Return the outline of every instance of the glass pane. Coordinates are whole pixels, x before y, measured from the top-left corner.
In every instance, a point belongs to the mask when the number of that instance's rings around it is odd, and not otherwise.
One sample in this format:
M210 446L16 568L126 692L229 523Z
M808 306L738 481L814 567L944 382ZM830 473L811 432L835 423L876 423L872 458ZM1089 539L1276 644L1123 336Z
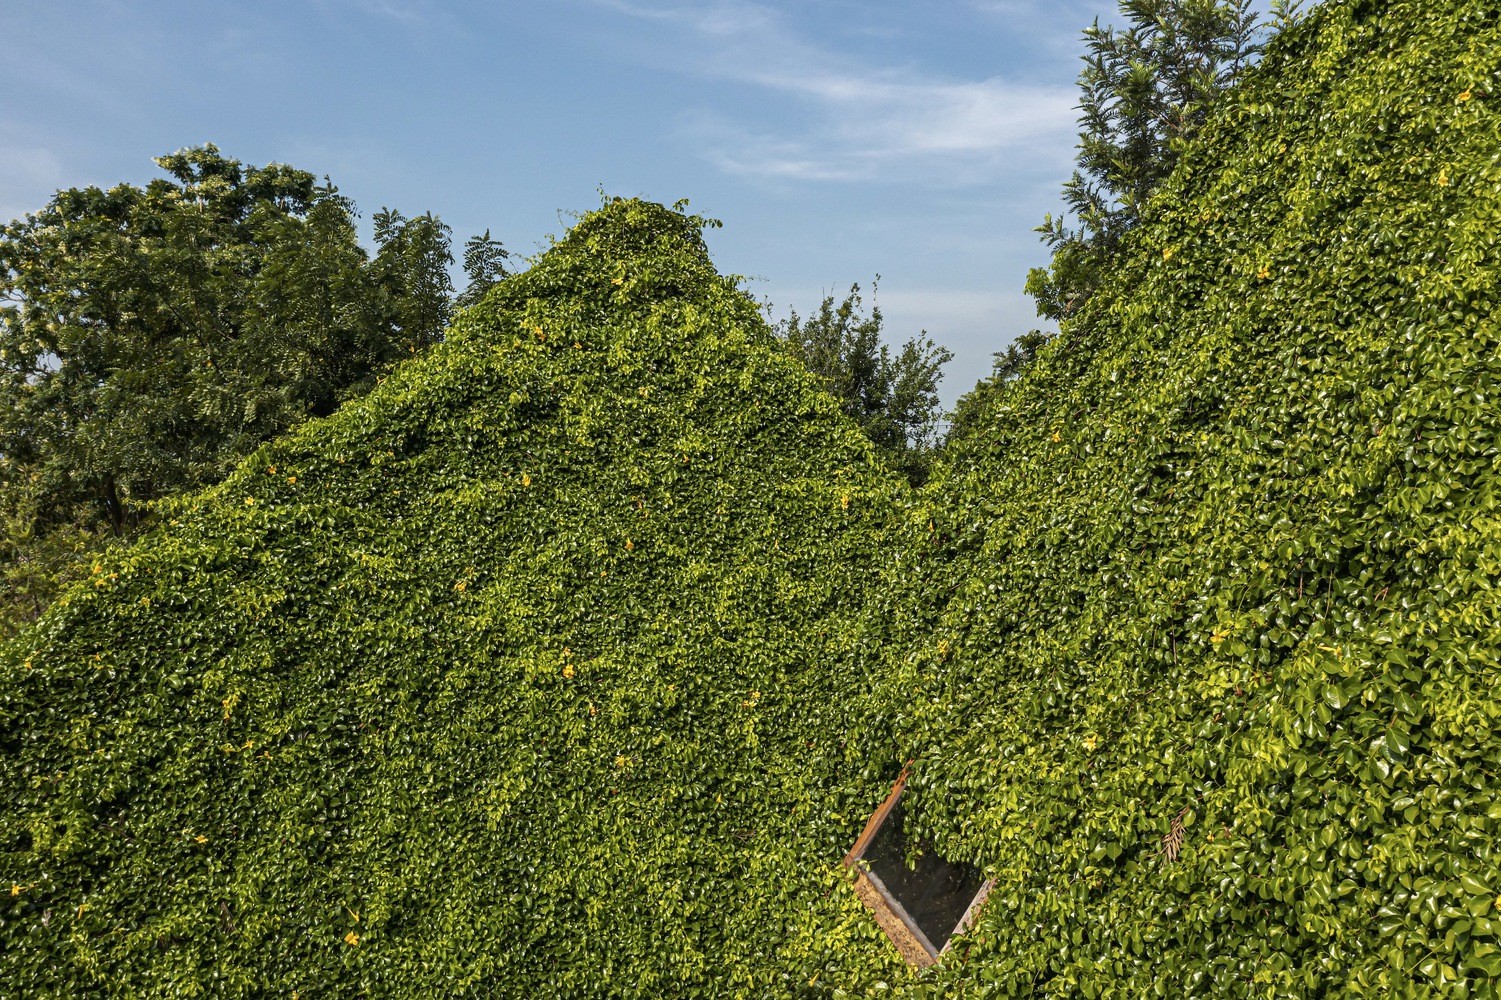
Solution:
M950 863L937 855L929 844L923 843L915 867L909 868L906 863L910 843L904 827L903 799L899 799L863 856L870 869L884 885L889 895L902 906L936 949L943 949L982 885L984 875L975 865Z

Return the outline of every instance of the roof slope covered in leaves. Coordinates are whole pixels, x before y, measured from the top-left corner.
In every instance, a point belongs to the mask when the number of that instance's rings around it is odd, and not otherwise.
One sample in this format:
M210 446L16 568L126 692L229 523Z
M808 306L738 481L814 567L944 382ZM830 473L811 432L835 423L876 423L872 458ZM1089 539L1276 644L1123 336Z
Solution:
M448 342L358 402L268 448L73 595L0 659L0 869L1 970L23 989L198 995L367 991L376 995L767 996L850 994L1233 997L1484 995L1501 971L1497 785L1498 458L1501 10L1495 0L1332 0L1281 41L1186 153L1131 242L1121 271L916 496L882 470L833 402L773 348L753 304L710 268L695 221L635 202L613 203L460 320ZM997 880L976 932L936 969L909 979L834 867L900 758L915 757L910 814L950 857L979 860Z
M1501 321L1501 6L1492 0L1331 2L1279 41L1251 83L1234 93L1161 192L1111 285L997 404L930 489L935 538L951 561L945 584L902 599L942 610L925 650L892 676L890 695L922 685L897 734L920 763L913 780L949 850L987 862L999 881L967 954L914 993L948 997L978 980L1000 995L1171 997L1488 995L1501 971L1501 781L1501 594Z
M368 397L259 451L222 486L186 502L145 542L107 563L6 654L0 674L0 878L0 970L8 987L59 995L111 992L134 995L637 996L786 993L787 969L821 969L824 955L893 968L851 896L832 893L839 858L879 782L843 698L885 627L858 621L881 551L879 529L907 492L815 381L777 349L754 303L711 268L696 219L640 202L618 201L583 219L563 241L460 318L445 344L399 369ZM865 953L842 954L841 935L866 940Z

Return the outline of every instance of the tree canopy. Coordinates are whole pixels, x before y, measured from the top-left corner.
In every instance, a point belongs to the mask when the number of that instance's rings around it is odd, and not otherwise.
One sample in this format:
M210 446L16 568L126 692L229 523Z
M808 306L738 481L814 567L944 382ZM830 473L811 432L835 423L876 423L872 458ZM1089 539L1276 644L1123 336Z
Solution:
M450 311L450 232L436 217L383 212L375 218L378 249L372 258L358 242L354 204L330 182L285 164L245 165L208 144L157 158L166 176L146 184L64 189L39 211L0 227L0 509L9 525L0 562L11 585L31 593L14 613L33 614L45 581L32 571L66 572L42 541L52 530L122 536L134 531L154 501L216 481L254 447L366 390L389 365L440 340Z
M924 331L894 351L882 340L883 315L876 304L865 314L859 284L855 284L840 303L829 294L807 318L794 311L776 327L791 354L824 381L825 386L883 454L915 482L923 480L938 438L938 424L941 414L937 388L942 376L942 366L953 358L952 352L934 342Z
M463 265L470 282L458 298L457 305L470 305L480 300L487 291L510 273L507 266L511 254L498 239L493 238L488 228L484 233L473 236L464 244Z
M1270 21L1262 22L1249 0L1119 0L1119 10L1126 20L1125 28L1101 27L1098 19L1084 32L1086 68L1079 77L1081 97L1076 169L1064 188L1064 202L1076 222L1048 215L1038 230L1053 253L1049 266L1031 269L1024 289L1035 299L1038 315L1059 323L1074 316L1119 261L1125 235L1138 225L1152 195L1173 170L1183 149L1202 125L1219 94L1234 85L1259 58L1270 35L1299 21L1303 0L1272 0ZM962 398L952 416L948 441L967 435L975 419L1056 334L1033 329L997 354L993 373Z

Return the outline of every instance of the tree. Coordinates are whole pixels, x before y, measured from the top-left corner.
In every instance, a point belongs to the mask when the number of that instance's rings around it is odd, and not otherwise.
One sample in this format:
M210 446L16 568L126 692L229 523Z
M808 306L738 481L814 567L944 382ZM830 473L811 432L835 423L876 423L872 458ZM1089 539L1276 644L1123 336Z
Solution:
M881 340L883 318L878 305L863 315L859 284L854 284L843 301L836 306L833 295L825 296L818 309L805 319L794 312L776 328L791 354L824 380L845 411L888 458L916 483L925 479L937 437L941 412L937 392L943 366L954 357L951 351L935 343L924 331L903 344L896 354Z
M408 353L440 339L452 313L454 288L447 268L454 262L451 250L451 229L430 212L409 220L399 212L384 207L373 219L378 250L373 267L393 328L404 342Z
M470 282L458 298L457 305L467 306L478 302L490 288L509 275L505 263L511 256L499 240L492 238L488 228L483 235L472 236L465 244L463 265Z
M146 184L61 190L42 210L0 227L0 523L6 531L0 569L8 578L25 567L33 605L45 604L45 569L81 539L131 535L155 500L214 482L256 445L364 390L386 366L439 339L448 316L447 228L430 214L409 221L392 212L377 222L382 244L373 263L357 241L354 206L329 183L288 165L246 166L207 144L157 159L167 176ZM50 535L67 530L66 545Z
M1085 31L1086 67L1079 79L1082 92L1077 169L1064 188L1064 201L1077 222L1073 228L1049 214L1039 230L1054 253L1049 267L1031 270L1025 288L1037 301L1039 315L1061 322L1076 312L1100 283L1126 234L1137 224L1151 195L1171 172L1187 142L1203 124L1215 99L1252 65L1264 46L1265 34L1249 0L1120 0L1119 8L1129 24L1124 30L1101 28L1097 21ZM1273 5L1273 28L1298 19L1298 0L1280 0Z

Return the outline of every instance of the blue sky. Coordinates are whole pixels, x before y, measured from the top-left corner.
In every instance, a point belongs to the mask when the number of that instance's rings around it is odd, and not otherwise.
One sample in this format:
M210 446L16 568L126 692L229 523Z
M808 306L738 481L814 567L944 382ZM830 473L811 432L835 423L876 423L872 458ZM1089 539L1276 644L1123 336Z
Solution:
M756 297L806 312L824 295L882 274L879 298L893 342L925 329L957 353L943 384L948 405L989 370L990 354L1039 322L1021 289L1027 270L1047 257L1032 228L1055 209L1072 160L1081 30L1095 18L1116 19L1114 0L703 0L552 0L443 3L435 0L262 0L254 3L0 0L0 215L7 219L41 206L58 187L146 180L157 174L151 156L209 140L246 162L284 161L331 177L368 217L382 206L438 213L462 239L487 227L514 251L531 254L567 225L567 213L597 206L599 191L690 204L726 225L709 236L719 269L745 275Z

